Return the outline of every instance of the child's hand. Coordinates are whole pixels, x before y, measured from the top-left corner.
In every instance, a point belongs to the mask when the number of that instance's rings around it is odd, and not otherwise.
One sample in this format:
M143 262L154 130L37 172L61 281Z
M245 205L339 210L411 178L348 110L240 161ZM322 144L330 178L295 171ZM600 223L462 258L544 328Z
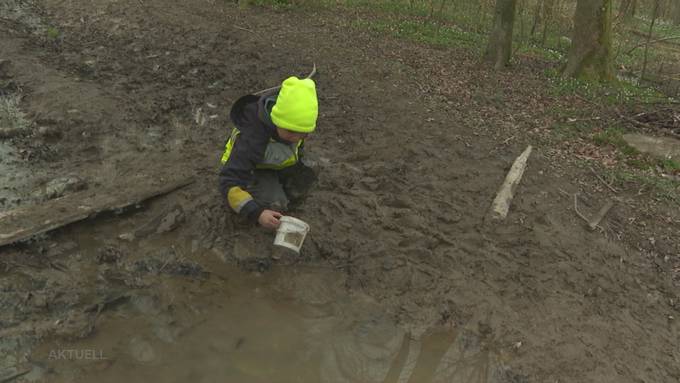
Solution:
M258 219L258 223L262 226L266 228L274 230L278 228L280 224L280 219L283 215L276 211L265 209L260 215Z

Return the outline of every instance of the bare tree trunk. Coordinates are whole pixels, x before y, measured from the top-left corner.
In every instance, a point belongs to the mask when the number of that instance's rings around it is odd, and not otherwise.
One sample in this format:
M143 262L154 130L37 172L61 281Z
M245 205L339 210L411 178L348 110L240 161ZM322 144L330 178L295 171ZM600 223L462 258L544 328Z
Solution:
M431 0L430 3L430 11L429 20L430 22L434 22L435 18L435 0ZM442 14L445 2L445 0L440 0L439 6L438 9L438 14L437 12L436 17L440 22L442 19Z
M443 13L445 5L447 0L441 0L438 12L438 18L440 22L443 21Z
M680 1L676 1L673 3L672 16L672 20L675 25L680 25Z
M519 14L520 22L519 40L520 46L523 45L526 39L525 36L525 25L524 20L525 4L526 0L517 0L519 9L514 12Z
M575 22L572 41L568 57L568 62L562 75L566 77L578 77L604 81L609 81L613 79L613 74L611 53L612 49L612 0L578 0L574 18Z
M652 19L650 25L646 43L645 46L643 65L642 70L640 76L640 81L645 77L646 72L648 60L648 51L653 32L653 28L657 19L659 11L660 0L655 0L654 5Z
M542 22L542 13L544 5L544 1L537 1L534 9L534 13L532 25L530 32L530 37L533 39L540 23Z
M617 17L619 19L623 19L624 21L628 21L632 20L636 13L637 7L637 0L621 0Z
M445 21L444 17L444 13L445 5L447 0L441 0L440 6L438 12L438 20L436 33L438 36L442 25Z
M431 23L433 19L434 15L435 4L435 0L430 0L430 10L428 20Z
M496 0L496 4L494 18L494 25L490 35L485 57L485 61L490 62L496 70L508 65L510 60L512 43L514 19L517 0Z
M665 0L660 3L658 12L657 13L657 17L662 20L670 20L669 14L670 14L672 6L672 2L667 0Z
M542 2L543 4L543 29L541 38L541 42L542 46L546 45L548 30L550 24L553 19L553 17L555 6L555 0L546 0Z

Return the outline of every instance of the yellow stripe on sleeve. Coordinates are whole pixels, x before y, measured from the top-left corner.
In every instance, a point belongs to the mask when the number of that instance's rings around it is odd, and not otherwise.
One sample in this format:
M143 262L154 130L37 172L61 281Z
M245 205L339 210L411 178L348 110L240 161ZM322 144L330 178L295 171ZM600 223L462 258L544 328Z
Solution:
M253 199L251 195L240 187L233 187L229 189L227 197L228 197L228 202L230 206L235 212L239 213L243 206Z

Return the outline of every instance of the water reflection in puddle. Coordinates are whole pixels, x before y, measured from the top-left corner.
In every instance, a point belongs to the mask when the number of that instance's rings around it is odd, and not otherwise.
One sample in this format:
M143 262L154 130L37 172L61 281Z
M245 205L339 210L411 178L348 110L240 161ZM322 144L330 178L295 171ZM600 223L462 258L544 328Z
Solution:
M136 294L126 303L102 315L98 320L95 333L87 339L75 342L54 342L44 345L33 354L33 360L50 372L44 376L51 382L213 382L383 382L387 383L428 382L502 382L490 379L500 364L490 362L489 353L472 333L435 329L418 341L398 327L377 303L362 295L347 295L343 277L327 269L309 269L294 271L284 268L259 276L232 271L200 283L181 281L168 282L158 293L149 292ZM80 350L80 354L66 354L63 350Z

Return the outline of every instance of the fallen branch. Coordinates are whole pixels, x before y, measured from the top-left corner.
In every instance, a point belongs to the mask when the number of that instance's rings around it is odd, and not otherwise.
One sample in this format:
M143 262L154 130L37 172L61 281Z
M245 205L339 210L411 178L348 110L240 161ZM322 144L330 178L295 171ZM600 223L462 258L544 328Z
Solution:
M589 167L589 169L598 180L599 180L608 188L609 188L612 192L617 193L619 192L602 178L598 175L592 167Z
M521 155L516 159L506 177L504 182L501 186L498 193L491 206L491 217L495 219L501 220L505 219L508 213L516 188L520 181L526 168L528 158L532 151L532 147L530 144Z
M578 209L578 193L575 193L574 196L574 209L576 214L587 223L590 224L590 220L581 213L580 212Z
M652 128L651 125L634 119L630 117L625 115L616 108L614 110L618 116L622 119L630 122L636 125L648 128ZM575 97L581 100L597 107L603 110L606 109L602 105L598 103L581 96L575 93Z
M589 223L589 228L594 231L599 224L601 220L605 217L608 212L613 206L613 202L609 199L606 203L600 210L593 218Z
M643 122L637 120L625 115L618 110L619 109L614 108L614 109L621 119L623 119L630 122L635 125L644 127L649 128L653 128L650 124Z
M637 45L633 47L628 51L623 54L628 55L629 55L636 49L649 44L660 42L677 39L680 39L680 36L669 36L671 37L667 37L659 39L653 40L643 43Z
M601 221L606 215L613 206L613 202L609 199L605 204L593 218L589 219L578 210L578 193L574 193L574 210L577 215L583 220L587 223L590 230L595 230Z
M242 30L255 34L255 32L249 29L242 27L234 25L233 27L237 29Z

